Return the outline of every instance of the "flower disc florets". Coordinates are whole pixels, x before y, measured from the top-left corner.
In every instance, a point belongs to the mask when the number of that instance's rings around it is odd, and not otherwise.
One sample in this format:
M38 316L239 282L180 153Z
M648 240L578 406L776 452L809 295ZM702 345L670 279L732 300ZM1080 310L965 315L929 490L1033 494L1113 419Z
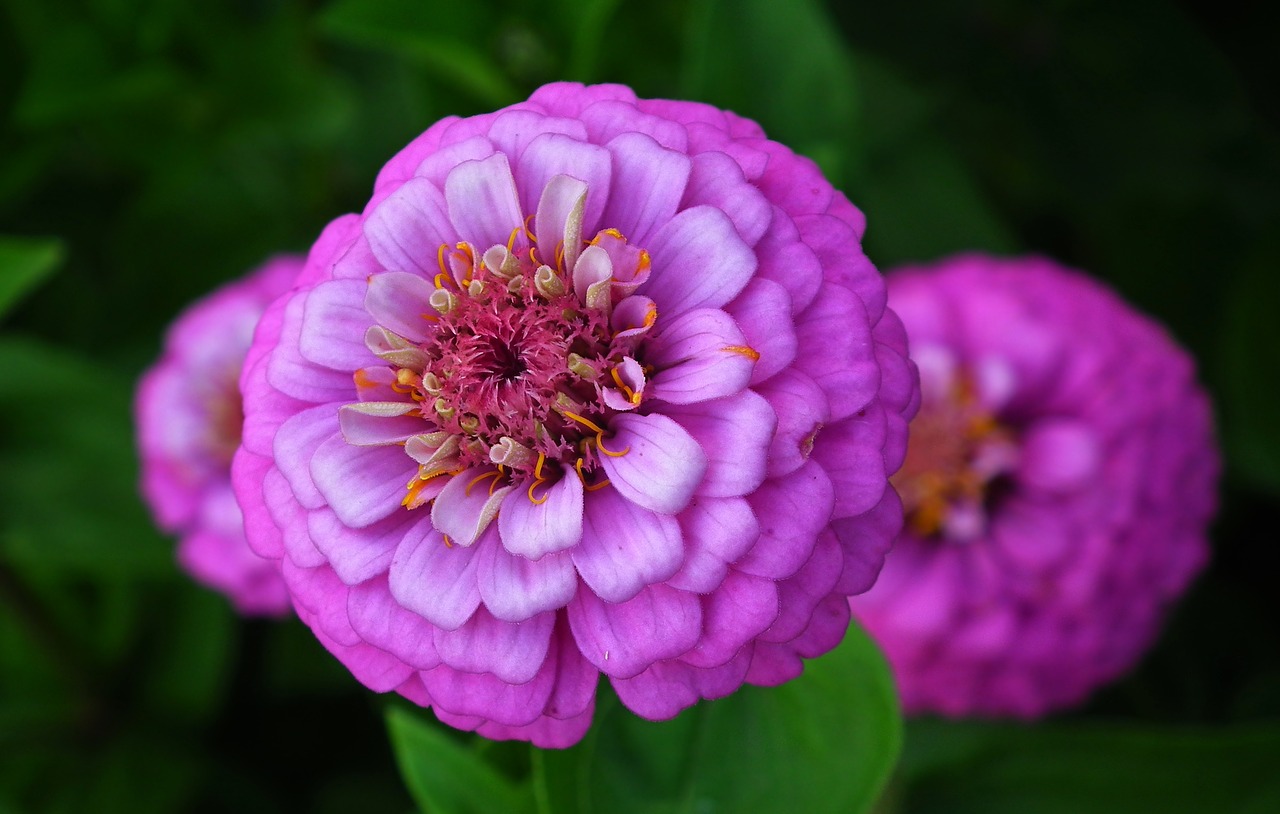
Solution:
M1074 703L1133 665L1156 634L1164 612L1202 566L1207 553L1205 528L1213 512L1218 464L1208 400L1196 383L1190 359L1161 329L1095 281L1037 258L1001 260L972 254L890 274L890 300L908 326L921 377L922 401L903 468L894 478L907 510L906 528L874 589L851 600L852 608L886 650L908 712L1033 717Z
M735 115L698 104L640 100L622 86L551 85L526 102L490 115L438 122L384 167L365 213L333 222L317 243L296 289L263 316L242 380L247 418L235 478L254 547L280 563L300 616L362 682L430 705L444 722L491 736L562 747L579 739L590 722L598 676L607 675L626 706L650 718L668 718L699 699L726 695L745 683L780 684L839 641L849 620L846 596L869 586L903 517L887 476L899 467L918 392L900 324L884 304L883 282L859 249L863 218L813 167Z
M242 518L231 491L231 460L240 442L243 414L238 381L256 322L272 300L286 290L303 266L302 258L281 256L198 301L181 314L169 329L161 358L144 373L137 390L135 410L141 466L141 491L159 527L181 536L177 556L180 565L198 581L225 594L240 612L253 615L281 615L288 611L289 599L277 568L252 553L245 539Z

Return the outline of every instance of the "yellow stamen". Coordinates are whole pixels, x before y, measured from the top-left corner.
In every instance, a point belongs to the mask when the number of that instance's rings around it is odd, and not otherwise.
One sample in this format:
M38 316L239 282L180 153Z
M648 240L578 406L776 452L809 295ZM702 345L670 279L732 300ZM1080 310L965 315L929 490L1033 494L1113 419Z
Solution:
M748 346L725 346L722 350L739 354L745 356L755 362L760 360L760 353Z
M450 539L447 534L446 535L442 535L443 541L446 547L451 549L454 545Z
M495 479L489 490L491 496L501 474L495 470L484 473L472 479L468 484L464 491L464 495L469 497L472 487L478 482L487 478L492 477Z
M527 237L530 242L536 243L536 237L530 228L530 223L536 215L530 214L524 219L523 226Z
M601 434L605 431L593 422L577 414L566 411L563 411L562 415L584 425L597 434Z
M575 414L566 411L561 414L588 427L596 433L595 441L597 446L602 453L610 457L621 457L627 454L631 450L629 446L618 452L611 451L604 446L603 437L605 430L589 420Z
M517 226L512 230L507 243L507 249L508 253L514 253L514 245L517 235L521 232L522 228L521 226Z
M618 373L618 367L613 367L610 372L614 381L625 396L632 404L639 404L641 399L641 394L634 391L622 381Z

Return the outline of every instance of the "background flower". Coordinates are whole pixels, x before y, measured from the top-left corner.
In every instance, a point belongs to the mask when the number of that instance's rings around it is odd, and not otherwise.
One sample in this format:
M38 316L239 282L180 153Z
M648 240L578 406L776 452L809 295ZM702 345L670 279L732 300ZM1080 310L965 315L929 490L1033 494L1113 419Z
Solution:
M433 707L443 721L492 736L561 747L578 740L590 722L598 675L607 674L625 705L647 718L667 719L699 699L721 697L746 682L774 685L799 675L802 658L826 652L842 639L848 619L844 596L869 586L902 515L886 476L900 465L917 390L900 323L884 306L883 282L858 247L864 219L808 162L766 138L755 123L698 103L638 100L626 87L559 84L494 114L441 121L404 149L383 169L364 214L335 221L313 249L299 291L275 304L261 322L243 379L247 422L235 480L255 549L280 562L299 614L362 682Z
M239 445L243 416L238 381L255 326L269 302L289 288L304 265L300 257L282 256L273 258L243 278L225 285L186 309L167 332L163 354L139 381L135 407L141 467L141 489L157 522L165 531L180 535L177 560L197 580L225 594L239 611L247 614L280 615L288 610L289 599L275 565L251 552L244 537L243 520L231 490L231 458Z
M1192 362L1161 328L1095 281L1044 260L960 255L927 267L906 268L890 274L890 297L910 330L913 357L920 366L923 406L915 421L906 465L896 479L907 509L907 526L874 590L850 601L856 614L882 645L896 673L907 711L1031 717L1081 701L1090 690L1130 669L1155 636L1168 607L1206 562L1206 528L1215 508L1219 466L1208 399L1195 380Z

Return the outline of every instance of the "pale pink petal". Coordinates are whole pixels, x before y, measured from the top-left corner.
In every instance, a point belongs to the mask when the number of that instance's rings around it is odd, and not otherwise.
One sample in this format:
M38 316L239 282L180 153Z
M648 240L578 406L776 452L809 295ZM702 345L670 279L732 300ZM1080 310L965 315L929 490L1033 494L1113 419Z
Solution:
M469 619L481 602L476 577L476 553L474 548L447 545L439 531L416 524L408 532L397 548L389 570L389 586L392 594L400 605L420 615L436 626L449 630L458 628Z
M470 673L488 673L505 682L513 684L523 684L533 679L546 659L555 615L550 612L545 612L516 623L497 620L482 605L465 624L454 630L436 630L434 634L435 649L442 661L455 669Z
M364 232L374 256L386 270L396 272L413 272L427 280L438 272L437 263L438 247L443 244L451 245L458 240L457 233L448 217L443 194L437 186L425 178L412 178L385 199L370 213L364 224Z
M624 413L613 416L609 428L615 434L608 441L612 454L602 454L601 461L613 490L639 506L659 513L674 514L685 507L703 478L707 468L707 456L689 433L673 420L660 414L642 415Z
M601 217L610 195L612 171L612 160L609 152L601 146L587 143L555 133L545 133L534 138L520 155L515 167L515 173L524 212L534 212L543 190L555 175L566 175L587 184L587 194L581 232L585 235L594 234L601 226Z
M771 406L763 397L748 389L726 398L669 408L664 413L672 418L692 436L705 455L708 465L704 476L697 488L697 494L717 497L744 496L759 487L766 477L766 460L777 424L777 419Z
M503 500L513 487L509 486L491 489L496 483L492 467L476 467L452 476L433 503L431 515L435 527L453 543L464 547L472 545L496 517Z
M476 575L482 602L496 618L511 622L520 622L544 612L564 607L574 595L578 585L577 574L569 552L550 553L535 561L510 553L501 545L492 526L482 539Z
M657 368L651 379L651 396L676 404L688 404L738 393L746 387L758 357L755 350L746 345L746 339L732 318L721 309L701 308L681 313L673 318L662 320L660 332L645 344L645 360Z
M450 172L445 184L445 195L449 216L457 231L459 239L470 243L480 251L494 244L505 244L515 228L522 226L524 221L507 157L498 153L483 160L463 162Z
M583 519L583 485L573 473L561 473L558 480L549 486L533 486L532 491L539 504L530 498L530 481L522 480L504 498L497 520L502 539L502 546L512 554L535 560L545 556L577 545L582 535Z
M403 272L389 272L373 276L369 281L363 305L375 322L407 339L417 342L423 342L434 333L427 317L434 316L427 301L436 288L427 279L419 275Z
M316 488L344 524L356 528L362 528L386 517L401 508L407 482L414 472L413 462L398 447L359 447L350 445L338 434L321 443L311 459L309 471Z
M609 602L622 602L634 596L646 585L664 581L676 573L682 562L682 547L680 527L674 518L644 509L622 496L615 489L608 488L585 496L584 531L581 543L570 552L581 577L595 594Z
M698 206L681 212L661 225L646 244L652 257L652 275L641 291L655 301L662 316L668 317L696 308L718 308L727 304L743 290L757 270L757 256L737 234L730 219L721 211L709 206Z
M612 157L611 190L628 190L626 195L611 194L601 218L601 224L620 230L632 243L649 246L656 231L675 216L684 193L691 167L690 159L683 154L664 148L646 134L629 133L619 136L606 145Z

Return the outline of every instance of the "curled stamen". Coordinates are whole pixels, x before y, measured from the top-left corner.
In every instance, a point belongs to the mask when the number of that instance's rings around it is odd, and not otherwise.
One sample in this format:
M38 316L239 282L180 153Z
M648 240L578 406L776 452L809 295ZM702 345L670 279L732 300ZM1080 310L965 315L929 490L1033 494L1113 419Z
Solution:
M621 457L627 454L630 450L630 445L618 452L612 451L606 448L603 441L603 436L606 431L594 423L587 419L571 412L565 411L563 415L587 427L596 433L595 442L598 449L604 454L610 457Z
M642 394L633 390L623 382L618 372L618 367L613 367L610 371L612 378L629 402L635 406L641 403Z
M484 473L472 479L467 485L464 491L464 496L469 496L472 488L480 481L493 476L494 481L489 490L489 494L492 495L497 483L502 474L496 470L488 472Z
M506 245L508 253L514 253L514 246L516 238L520 233L524 227L516 226L511 232Z
M543 495L541 499L534 498L534 489L548 480L542 476L542 468L545 462L545 453L539 452L537 461L534 471L534 480L530 485L528 489L528 498L534 505L539 505L545 502L549 497L549 492Z
M535 215L530 213L525 219L523 223L523 228L527 238L532 243L536 243L536 237L530 227L530 222L534 219Z

